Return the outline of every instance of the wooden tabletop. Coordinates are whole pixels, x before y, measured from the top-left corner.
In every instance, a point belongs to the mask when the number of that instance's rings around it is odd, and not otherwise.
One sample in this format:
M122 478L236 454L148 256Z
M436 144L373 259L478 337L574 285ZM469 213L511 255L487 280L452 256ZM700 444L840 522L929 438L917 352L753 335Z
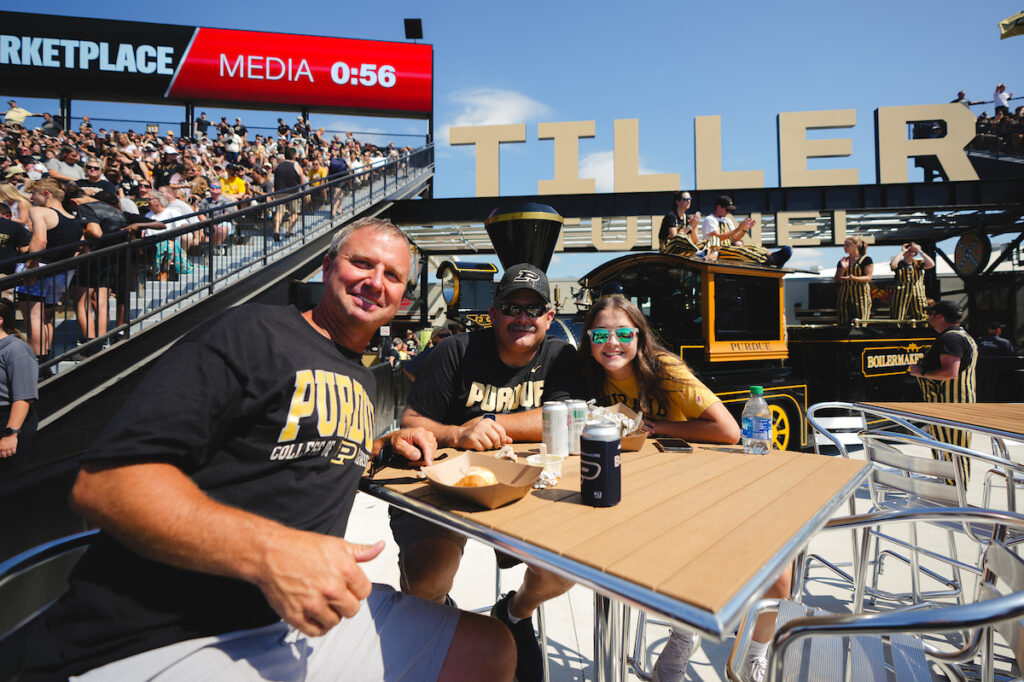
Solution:
M1024 403L937 403L915 402L866 402L858 404L909 419L918 419L934 423L956 426L960 426L999 437L1020 440L1024 440Z
M603 575L640 587L640 594L663 595L687 605L686 617L674 616L716 637L729 636L751 599L755 599L863 480L869 471L866 462L804 453L775 453L765 456L746 456L739 447L696 446L692 454L660 453L649 443L638 453L623 453L622 502L611 508L592 508L581 503L578 456L564 462L562 481L551 489L530 491L523 499L491 511L442 496L403 469L384 469L362 488L387 500L383 489L484 528L518 540L538 550L536 554L561 559L563 572L588 576L588 583L600 592ZM520 453L538 452L537 446L519 445Z

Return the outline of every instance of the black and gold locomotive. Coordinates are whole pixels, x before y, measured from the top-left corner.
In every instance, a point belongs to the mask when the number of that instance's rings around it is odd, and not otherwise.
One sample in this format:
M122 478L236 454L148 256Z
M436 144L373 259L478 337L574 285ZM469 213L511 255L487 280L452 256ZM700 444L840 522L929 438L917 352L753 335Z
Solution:
M809 447L806 411L810 403L831 400L854 401L864 399L909 400L917 398L915 384L905 371L929 347L933 335L923 328L886 326L843 328L833 325L786 326L784 280L788 270L737 261L713 262L693 257L657 252L632 253L602 264L579 279L581 313L559 316L550 332L578 342L587 301L611 294L624 294L646 314L663 344L680 355L738 418L752 385L761 385L773 416L773 437L779 450ZM556 211L538 203L493 212L485 225L503 265L526 261L547 267L562 223ZM448 263L438 270L447 287L445 298L450 313L475 324L487 324L486 311L493 285L486 277L476 277L477 265ZM447 291L459 291L459 296L450 296ZM472 297L471 289L482 289Z

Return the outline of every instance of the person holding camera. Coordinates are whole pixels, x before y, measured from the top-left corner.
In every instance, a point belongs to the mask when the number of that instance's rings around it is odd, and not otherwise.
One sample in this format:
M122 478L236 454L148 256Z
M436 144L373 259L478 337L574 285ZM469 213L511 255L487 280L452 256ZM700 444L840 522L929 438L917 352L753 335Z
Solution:
M924 272L935 267L935 261L921 250L920 246L915 243L904 243L899 254L894 255L890 262L890 267L894 274L896 282L890 307L890 318L896 320L926 320L925 306L927 302L924 284Z

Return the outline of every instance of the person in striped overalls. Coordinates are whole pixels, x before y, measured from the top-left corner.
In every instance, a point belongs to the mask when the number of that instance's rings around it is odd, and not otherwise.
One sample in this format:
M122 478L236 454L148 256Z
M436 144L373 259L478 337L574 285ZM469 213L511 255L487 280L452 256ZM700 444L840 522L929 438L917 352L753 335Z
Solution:
M850 326L854 319L868 319L871 307L870 284L873 273L873 261L866 253L866 243L859 237L848 237L844 243L845 254L838 263L834 279L838 286L837 296L838 324L842 326Z
M917 378L925 402L944 403L976 403L976 362L978 354L976 343L959 325L962 315L960 307L951 301L940 301L926 308L929 324L938 334L936 340L918 363L910 366L909 373ZM969 448L971 442L969 432L945 427L929 426L929 432L937 441ZM964 457L956 457L957 463L965 486L969 479L969 460ZM933 450L933 455L949 461L949 453L938 453Z
M890 308L890 318L897 320L920 320L925 319L926 294L924 284L924 272L935 267L935 261L922 251L916 243L903 244L901 251L890 260L890 267L894 274L896 282ZM920 253L920 260L914 257Z

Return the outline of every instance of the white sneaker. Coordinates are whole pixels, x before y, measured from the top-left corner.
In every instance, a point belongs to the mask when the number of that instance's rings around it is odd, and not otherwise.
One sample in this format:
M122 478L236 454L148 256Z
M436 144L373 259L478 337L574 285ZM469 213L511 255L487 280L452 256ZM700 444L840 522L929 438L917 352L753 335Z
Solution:
M742 667L740 677L747 682L764 682L767 676L767 658L754 656L747 659Z
M652 678L654 682L677 682L683 679L689 661L697 642L697 637L695 633L689 631L673 628L670 633L669 640L659 656L652 671Z

